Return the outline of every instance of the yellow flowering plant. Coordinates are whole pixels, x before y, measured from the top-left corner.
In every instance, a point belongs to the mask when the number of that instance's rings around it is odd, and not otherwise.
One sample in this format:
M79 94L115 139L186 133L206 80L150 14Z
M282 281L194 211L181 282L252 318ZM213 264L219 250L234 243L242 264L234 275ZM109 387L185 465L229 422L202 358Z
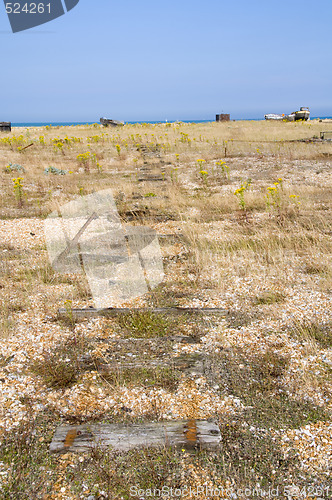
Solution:
M238 199L240 207L244 212L246 209L246 205L244 197L244 193L248 190L251 184L251 179L249 179L246 181L241 183L241 187L236 190L235 190L234 194Z
M221 171L222 171L223 175L229 179L230 177L229 168L225 162L221 160L220 160L216 162L216 166L220 167Z
M89 151L85 152L87 153L82 153L77 155L77 159L83 166L86 173L89 173L90 171L90 162L97 164L98 163L97 160L96 154L92 153ZM98 166L99 164L97 165L98 171L100 170Z
M15 197L18 203L19 208L21 208L23 205L23 178L21 177L17 177L19 178L14 178L12 179L14 184L13 189Z
M201 170L199 173L202 179L204 184L207 185L207 181L208 173L206 170Z

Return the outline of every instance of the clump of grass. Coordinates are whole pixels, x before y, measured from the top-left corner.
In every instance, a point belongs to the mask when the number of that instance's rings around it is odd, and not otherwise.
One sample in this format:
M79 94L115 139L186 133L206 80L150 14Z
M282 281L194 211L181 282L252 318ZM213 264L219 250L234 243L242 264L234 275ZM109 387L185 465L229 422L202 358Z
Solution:
M261 294L256 296L254 300L254 305L261 305L279 303L284 301L286 297L284 293L276 291L266 291Z
M259 378L263 378L270 381L275 379L281 377L283 373L286 369L288 365L288 359L284 356L282 356L271 350L267 350L263 355L257 356L253 358L253 366L255 371Z
M40 359L37 359L30 362L29 367L29 371L38 376L41 377L45 385L52 388L61 389L71 386L76 383L82 368L81 360L84 352L84 345L75 338L58 345L51 352L45 351Z
M76 324L76 320L73 314L72 307L72 300L68 299L64 301L64 307L66 312L64 316L60 318L60 323L61 323L70 328L74 330Z
M54 270L50 264L48 264L35 268L34 269L28 268L21 269L16 275L16 281L25 281L37 283L42 283L50 285L66 284L73 286L73 297L85 300L91 298L91 292L87 281L85 277L59 273Z
M305 264L304 271L306 274L313 275L323 275L328 274L329 270L327 266L320 263L311 262L310 264L309 262Z
M25 268L21 270L17 273L17 278L20 280L24 280L53 285L62 284L71 284L73 280L68 275L64 275L55 271L50 264L46 264L39 267L31 268Z
M275 396L270 396L259 394L246 400L251 403L252 408L249 409L246 419L247 423L254 422L258 427L269 428L299 428L311 423L322 421L330 420L330 416L327 411L308 402L295 400L289 397L285 393L281 393Z
M304 320L302 321L298 321L294 323L291 330L293 335L299 339L305 341L310 341L314 340L318 343L320 347L325 348L330 348L332 345L332 323L327 323L323 324L314 321Z
M119 366L118 370L111 371L106 374L103 374L103 378L112 385L117 386L127 386L131 387L134 386L153 387L157 388L158 387L168 390L175 390L178 385L181 376L181 372L171 367L151 367L147 366L137 367L132 367L128 368Z
M84 300L90 299L92 297L90 288L88 283L86 279L85 278L81 278L77 277L72 280L72 284L74 285L75 297Z
M146 338L161 337L169 335L171 328L171 323L165 316L148 311L137 312L120 315L118 319L119 324L124 330L125 338L133 337L136 338Z

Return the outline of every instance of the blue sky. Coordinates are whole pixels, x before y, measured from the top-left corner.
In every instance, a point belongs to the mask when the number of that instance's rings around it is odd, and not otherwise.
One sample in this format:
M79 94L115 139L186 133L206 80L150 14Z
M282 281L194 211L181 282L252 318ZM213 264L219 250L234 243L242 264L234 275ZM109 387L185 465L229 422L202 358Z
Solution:
M14 122L59 121L98 121L101 116L128 121L143 120L214 119L216 113L227 112L235 119L246 118L263 118L265 113L272 112L290 113L302 106L310 106L311 116L332 116L332 39L331 34L332 0L290 0L240 0L234 1L212 0L154 0L80 0L79 4L66 15L35 29L12 34L4 6L0 3L1 76L0 81L0 119Z

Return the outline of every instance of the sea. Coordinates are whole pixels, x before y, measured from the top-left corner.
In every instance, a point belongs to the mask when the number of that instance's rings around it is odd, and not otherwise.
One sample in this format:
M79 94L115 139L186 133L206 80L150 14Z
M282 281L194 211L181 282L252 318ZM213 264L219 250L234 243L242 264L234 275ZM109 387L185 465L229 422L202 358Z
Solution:
M60 126L67 126L90 125L97 124L101 125L99 121L95 122L85 121L87 122L33 122L29 123L29 122L16 123L12 122L12 127L36 127L51 126L55 127ZM133 121L123 122L126 124L138 124L147 123L151 124L166 123L170 123L174 122L179 121L187 123L192 123L211 122L211 120L167 120L169 121L163 120L165 121Z
M54 127L65 126L92 125L100 122L92 122L86 121L88 122L33 122L11 123L12 127L39 127L52 126ZM209 123L215 120L202 119L200 120L175 120L153 121L129 121L124 123L129 124L139 124L146 123L151 124L180 122L185 123ZM234 120L237 121L261 121L265 118L252 118L254 119L246 118ZM316 119L332 119L332 117L328 116L322 116L320 117L311 117L311 120Z

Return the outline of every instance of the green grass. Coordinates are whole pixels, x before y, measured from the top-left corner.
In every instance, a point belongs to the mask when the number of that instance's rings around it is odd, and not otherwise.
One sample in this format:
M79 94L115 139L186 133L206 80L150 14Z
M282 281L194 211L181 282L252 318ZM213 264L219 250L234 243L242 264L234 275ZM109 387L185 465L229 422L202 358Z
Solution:
M135 367L127 368L123 367L102 375L103 378L113 386L125 386L130 387L137 386L149 388L162 388L166 390L173 391L177 388L181 375L181 371L177 370L172 367L155 367L144 366L140 367Z
M170 320L163 315L154 313L149 311L145 311L141 312L136 312L120 315L118 319L119 326L123 329L125 338L146 338L163 337L169 335L172 331L172 325Z

